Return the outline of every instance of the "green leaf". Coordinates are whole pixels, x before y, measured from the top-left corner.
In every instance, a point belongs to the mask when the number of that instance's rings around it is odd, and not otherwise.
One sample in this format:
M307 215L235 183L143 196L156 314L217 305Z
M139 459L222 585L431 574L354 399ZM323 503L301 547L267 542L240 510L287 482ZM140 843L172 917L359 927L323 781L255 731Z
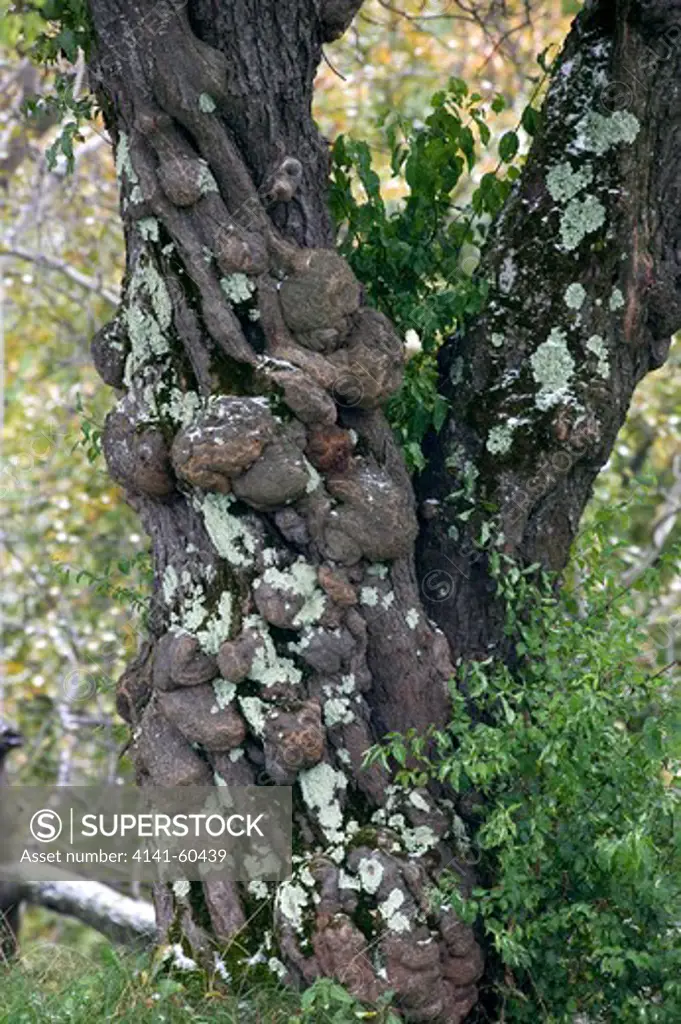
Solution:
M501 139L499 145L499 153L500 157L504 162L509 163L514 159L518 152L519 148L519 140L515 131L509 131L504 134Z
M533 136L535 135L539 127L540 119L540 115L538 111L529 104L524 110L521 117L521 125L528 135Z
M56 37L55 42L56 46L62 51L70 63L75 63L78 51L78 43L74 32L69 28L63 28Z

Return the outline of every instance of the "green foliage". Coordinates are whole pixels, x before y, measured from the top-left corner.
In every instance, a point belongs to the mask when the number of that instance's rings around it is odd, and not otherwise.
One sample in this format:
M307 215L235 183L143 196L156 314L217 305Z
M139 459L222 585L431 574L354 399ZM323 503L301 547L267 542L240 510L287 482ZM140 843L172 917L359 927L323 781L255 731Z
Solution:
M329 979L321 979L301 995L276 983L249 986L247 982L232 986L227 992L217 976L208 976L203 971L189 972L170 968L157 957L129 954L103 943L87 954L64 945L42 945L27 950L22 962L0 969L1 1001L0 1024L89 1024L93 1021L109 1021L113 1024L280 1024L348 1024L352 1021L368 1021L374 1024L398 1024L399 1018L389 1010L386 999L369 1010L354 999L339 985Z
M329 978L320 978L307 990L301 996L301 1012L289 1018L288 1024L316 1024L322 1020L327 1024L346 1024L350 1021L372 1021L376 1024L399 1024L400 1020L389 1008L390 996L382 997L372 1010L365 1009L340 985Z
M429 734L436 752L429 755L424 737L393 735L369 757L390 764L389 754L398 763L397 780L408 787L434 778L451 786L476 807L474 844L480 888L464 901L456 877L444 878L437 900L449 900L468 921L480 920L490 949L499 1018L512 1024L541 1020L554 1024L573 1024L577 1018L611 1024L671 1024L681 1019L681 788L681 712L675 664L651 674L641 653L651 640L632 611L629 592L610 568L618 556L612 513L600 513L577 553L573 568L576 581L562 592L535 566L522 571L502 554L491 555L498 590L507 610L506 631L516 642L513 668L493 658L460 666L453 692L453 715L446 729ZM666 571L663 564L636 586L653 592Z
M57 73L54 82L54 92L28 101L25 106L25 111L30 118L36 120L46 116L53 117L61 123L60 132L45 152L48 168L53 170L60 155L65 156L68 174L74 171L74 142L83 142L82 127L94 118L95 107L93 98L89 95L79 98L74 97L74 80L72 75Z
M41 13L46 22L51 23L48 29L42 33L36 43L34 54L36 62L49 64L63 58L71 63L75 63L80 48L88 56L93 37L92 25L87 0L44 0Z
M40 12L40 32L30 20L36 15L23 14L24 30L32 28L30 52L32 60L39 65L51 66L66 61L75 66L81 49L86 59L90 51L93 35L87 0L44 0ZM51 92L27 101L25 111L34 121L49 116L61 123L60 132L45 154L49 169L54 168L60 155L65 157L68 174L74 170L74 143L83 141L82 128L95 117L97 107L94 97L89 94L79 97L74 94L75 74L60 69L56 71Z
M429 429L440 430L447 413L445 401L437 392L436 352L444 338L481 311L487 293L486 282L473 275L490 221L501 209L519 169L514 166L484 174L477 189L471 190L470 176L491 140L486 109L479 94L470 92L462 80L454 78L431 99L431 112L419 129L397 116L383 125L383 134L390 153L393 183L397 182L405 197L394 201L387 201L367 143L340 136L334 144L329 206L338 228L338 246L364 285L369 302L388 316L402 335L415 331L422 350L408 361L403 388L388 406L388 415L404 447L411 467L424 468L421 444ZM510 165L518 155L519 141L516 132L506 132L499 143L500 159ZM504 107L504 100L498 95L490 106L497 115Z
M80 393L76 400L76 410L80 414L81 436L76 444L84 449L90 464L94 463L102 454L102 435L103 425L92 416L85 408Z
M53 565L53 571L58 580L65 585L71 583L79 584L86 583L93 593L107 598L139 613L141 617L141 626L145 626L149 602L149 594L153 578L153 569L150 551L141 551L129 558L120 559L104 564L101 572L95 573L83 568L76 570L57 564ZM132 585L124 585L116 581L116 575L131 577Z
M0 0L0 46L9 50L16 49L18 53L22 54L34 44L44 27L44 22L36 4L31 4L28 10L28 5L8 0Z

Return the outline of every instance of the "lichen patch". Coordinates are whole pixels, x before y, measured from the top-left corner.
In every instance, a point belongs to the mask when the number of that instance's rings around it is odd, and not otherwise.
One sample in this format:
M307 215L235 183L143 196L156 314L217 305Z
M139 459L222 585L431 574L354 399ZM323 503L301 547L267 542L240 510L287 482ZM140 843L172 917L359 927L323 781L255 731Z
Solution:
M537 406L543 411L563 402L570 397L570 386L575 368L575 362L568 348L565 332L555 327L548 338L533 354L530 358L534 379L541 386L537 398Z

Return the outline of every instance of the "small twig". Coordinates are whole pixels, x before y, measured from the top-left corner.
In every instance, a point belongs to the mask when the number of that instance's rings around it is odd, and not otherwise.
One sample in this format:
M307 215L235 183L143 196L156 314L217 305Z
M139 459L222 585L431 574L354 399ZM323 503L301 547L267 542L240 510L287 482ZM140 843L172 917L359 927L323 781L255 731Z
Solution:
M120 300L120 293L101 285L96 279L82 273L64 261L57 258L40 253L35 253L21 247L0 247L0 256L11 257L29 262L46 269L57 271L74 283L98 295L114 307L118 307Z

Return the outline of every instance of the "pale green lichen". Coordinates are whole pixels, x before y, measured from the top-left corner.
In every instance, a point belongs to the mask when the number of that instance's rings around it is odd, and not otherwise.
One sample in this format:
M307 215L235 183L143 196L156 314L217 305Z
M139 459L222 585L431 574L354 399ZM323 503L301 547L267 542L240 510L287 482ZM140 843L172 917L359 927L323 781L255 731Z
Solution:
M404 813L391 813L399 792L391 792L390 788L386 791L388 795L385 806L376 811L372 817L372 821L377 824L386 824L399 836L399 841L394 848L397 851L406 851L410 857L420 857L438 845L441 838L429 825L422 825L412 828L407 825ZM418 794L412 794L416 800L410 798L410 802L419 809L427 809L427 802Z
M160 237L159 229L160 229L159 221L153 217L145 217L136 222L137 229L142 238L146 241L151 242L158 242Z
M264 620L254 615L244 620L244 629L258 633L260 640L260 645L255 652L249 673L249 679L266 687L281 683L298 684L302 678L302 673L290 659L280 656L277 652Z
M413 828L405 828L401 835L402 843L409 854L414 857L420 857L430 850L437 846L439 839L438 835L428 825L423 825Z
M263 701L256 697L239 697L238 699L243 715L254 734L259 737L263 737L266 723L266 706Z
M350 700L346 697L332 697L325 701L324 706L324 721L327 728L332 728L337 725L342 724L349 724L356 719L351 707Z
M131 349L125 364L124 382L130 387L134 376L146 363L166 355L170 349L166 334L172 322L172 305L166 285L157 270L148 260L139 259L133 272L128 289L127 304L123 314L123 321L128 333ZM151 304L152 311L147 311L144 307L145 300Z
M172 958L172 967L177 970L187 971L189 972L198 970L198 966L195 960L185 954L181 944L178 942L168 947L165 959Z
M133 166L130 154L129 141L127 134L120 132L116 150L115 169L120 182L124 175L130 184L137 184L139 180Z
M422 794L416 791L411 791L409 794L409 802L417 809L427 813L430 812L431 808L429 803L423 796Z
M565 204L574 198L579 192L593 181L593 170L589 164L575 171L569 163L565 162L552 166L547 175L547 186L550 194L554 201Z
M164 407L167 414L174 423L182 429L190 426L201 406L201 399L197 392L190 391L184 392L176 387L172 387Z
M181 632L185 632L195 635L197 630L202 626L208 616L208 612L205 605L206 597L200 584L185 584L185 591L179 611L171 613L171 623L173 627Z
M492 454L506 454L512 446L513 442L514 425L510 422L491 428L489 432L486 444L487 450Z
M145 288L150 299L154 315L161 330L167 330L172 322L172 304L166 284L153 263L149 263L142 269L142 284Z
M378 905L378 909L382 916L389 931L400 933L410 930L410 923L408 917L400 911L405 901L405 897L403 891L397 888L392 890L388 897Z
M319 488L322 482L320 474L318 472L306 458L304 458L305 467L308 474L308 481L305 489L307 494L311 494Z
M584 199L574 198L568 204L561 218L560 227L562 244L567 250L571 251L578 247L586 236L599 230L606 221L606 209L594 195L587 195Z
M350 673L351 674L342 675L340 682L335 686L338 692L346 695L350 695L356 692L356 680L354 674Z
M586 348L597 357L598 362L597 367L597 371L602 378L608 379L610 372L609 355L607 347L603 338L599 335L593 335L586 341Z
M191 888L190 882L183 879L178 879L173 883L172 888L175 895L180 899L184 899L189 895Z
M377 589L373 587L363 587L360 592L360 603L369 607L373 607L378 604L379 596Z
M198 105L201 112L206 113L211 113L215 111L216 107L215 101L209 93L202 92L199 97Z
M277 554L276 549L272 548L264 548L261 553L261 559L263 564L267 567L275 564L277 558Z
M504 335L496 332L491 334L491 342L494 348L498 348L502 347L504 343Z
M259 899L266 899L269 893L267 883L259 879L255 879L248 883L247 888L248 893Z
M206 161L200 159L199 164L199 186L202 194L217 193L219 190L215 179Z
M277 904L281 914L296 931L301 931L303 924L303 912L309 901L309 895L302 886L291 882L284 882L279 888L277 895Z
M609 309L614 312L624 307L625 303L624 295L619 288L614 288L609 301Z
M323 592L317 587L317 571L301 557L287 569L283 571L273 567L266 570L262 577L262 581L277 590L289 593L304 598L304 604L293 619L293 626L302 627L317 622L325 611L326 598Z
M567 287L564 297L566 305L570 308L577 311L581 309L586 298L586 291L582 284L578 282L574 282Z
M324 762L299 773L299 781L303 798L307 806L315 813L320 826L330 842L339 841L342 837L343 816L338 794L347 787L347 780L344 774Z
M589 112L579 126L579 135L576 143L578 148L596 153L598 156L602 156L615 146L625 143L632 144L638 136L640 129L640 122L631 112L624 110L618 110L607 116L594 111Z
M231 303L237 304L245 302L249 300L255 291L255 285L245 274L237 272L229 276L220 279L220 285L224 293Z
M357 872L362 889L370 895L376 894L381 884L384 873L384 869L381 863L377 859L366 857L361 859L358 865Z
M122 132L119 137L116 152L116 156L115 167L119 182L122 188L125 178L131 187L129 201L134 204L142 201L143 197L139 182L138 176L133 166L130 152L128 136Z
M357 891L361 891L361 884L360 879L350 874L343 869L341 869L338 876L338 882L339 888L344 889Z
M222 678L217 678L213 681L212 685L215 696L218 709L223 710L231 703L235 696L236 692L236 685Z
M202 501L198 501L198 507L202 513L207 532L218 554L235 567L248 567L253 564L256 547L255 538L244 521L240 518L232 514L230 510L234 500L230 495L211 493L205 496Z
M227 590L220 595L216 612L208 618L203 629L198 631L196 635L202 650L211 655L216 655L221 646L230 636L232 624L232 596Z
M419 622L419 613L414 607L408 610L405 616L405 620L407 625L410 630L415 630Z
M298 876L301 883L308 888L315 888L315 880L308 864L305 863L301 868Z
M281 960L275 957L270 957L267 961L267 967L280 981L286 978L288 974L288 970Z
M511 254L507 254L504 259L498 275L498 279L499 289L505 294L510 294L514 287L517 277L518 270Z
M166 604L170 604L179 584L179 579L176 571L173 565L169 564L165 569L162 578L162 590Z
M568 349L566 335L561 329L554 328L546 341L533 354L530 358L534 379L541 386L537 398L537 405L543 411L566 400L569 396L570 383L575 369L575 362Z
M379 562L371 564L367 570L367 575L374 576L380 579L386 579L389 573L389 567Z

